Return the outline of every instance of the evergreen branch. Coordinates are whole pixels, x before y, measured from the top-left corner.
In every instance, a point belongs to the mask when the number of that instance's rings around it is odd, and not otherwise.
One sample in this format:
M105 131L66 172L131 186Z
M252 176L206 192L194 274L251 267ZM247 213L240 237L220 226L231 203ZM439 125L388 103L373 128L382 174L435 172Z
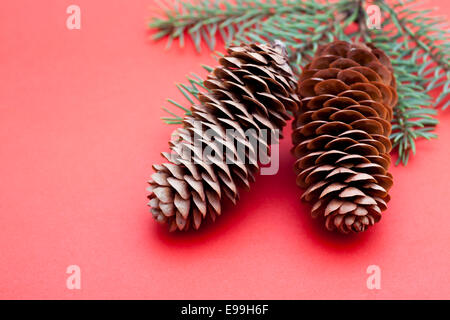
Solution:
M405 15L401 18L394 9L388 6L384 0L376 0L380 2L382 8L386 9L392 17L398 21L399 31L407 35L414 42L416 46L422 48L438 66L442 67L446 71L450 71L450 67L448 47L436 45L434 39L429 38L430 34L439 34L437 38L443 40L448 39L448 34L443 30L432 29L433 25L443 22L441 18L435 17L436 18L425 17L424 12L404 8L401 12ZM415 29L420 29L415 32L412 31Z
M426 67L432 67L427 69L435 72L425 84L426 91L430 91L439 88L443 90L434 102L434 106L438 106L443 100L448 100L450 93L448 89L450 85L450 41L448 32L446 32L444 22L446 20L439 17L430 17L425 15L433 10L423 11L419 11L411 9L411 5L400 7L399 13L386 4L385 0L377 0L381 8L387 11L395 23L398 27L397 33L404 37L405 44L408 43L410 48L415 47L422 49L417 56L418 60L422 55L422 60L418 62L426 66L420 71L424 71ZM429 73L420 72L426 77ZM410 0L407 3L412 4L415 2ZM445 109L448 105L448 103L441 108ZM434 61L434 64L429 63Z
M397 81L398 103L395 107L391 139L394 147L399 153L397 163L401 162L406 165L411 154L416 152L416 139L421 138L429 139L437 137L432 132L438 121L434 118L437 112L431 106L446 102L441 108L445 109L449 104L450 85L449 56L450 43L447 32L443 31L442 19L428 16L428 12L413 10L416 0L405 0L391 5L382 0L374 0L383 13L382 26L381 30L367 28L366 0L342 0L332 3L322 1L312 2L292 0L237 0L235 4L231 4L224 0L188 2L184 1L176 1L175 5L166 9L164 18L154 18L149 26L158 30L154 38L169 36L169 44L176 39L183 45L185 33L191 36L198 51L203 40L211 50L215 45L215 39L218 32L227 45L235 41L252 42L265 42L280 39L286 44L289 58L295 71L300 75L301 67L308 63L319 45L338 39L349 41L372 42L386 53L391 59ZM204 89L200 77L189 78L190 86L178 85L180 90L191 105L198 102L198 93ZM174 118L165 118L167 123L181 123L183 117L170 113ZM430 92L437 88L442 91L434 101L430 98ZM356 25L356 31L347 31L350 25ZM187 115L188 111L176 104Z
M180 109L184 112L181 116L165 108L162 109L173 117L161 117L162 120L169 124L182 124L183 118L187 116L191 115L190 106L200 103L199 98L199 93L209 91L203 84L203 79L199 76L193 73L187 77L189 84L178 84L176 85L178 89L189 103L189 107L185 107L181 104L170 99L168 99L168 102ZM213 69L209 66L203 65L202 67L209 72Z
M444 46L434 44L429 37L433 34L431 21L438 22L436 18L428 18L421 12L413 10L409 7L396 5L397 11L386 4L384 0L378 0L377 3L385 13L385 28L381 30L374 31L371 38L374 44L385 51L391 58L397 81L397 89L399 97L399 101L395 109L391 138L393 142L393 147L397 149L399 155L397 163L401 162L406 165L411 154L416 152L415 140L419 138L437 138L432 132L439 121L433 117L438 113L432 108L427 106L436 105L448 96L448 91L444 90L434 102L431 98L430 92L439 87L448 87L450 83L448 68L448 52L445 48L445 38L438 37L444 41ZM386 28L386 27L393 24L397 28ZM413 32L416 28L420 32ZM430 70L435 72L430 75ZM412 4L415 1L407 1ZM445 72L440 72L441 68Z
M215 37L218 30L225 43L229 43L234 40L236 32L241 34L270 17L291 13L313 15L318 5L314 3L295 0L237 0L235 4L231 4L225 0L216 0L212 1L198 0L190 2L186 0L181 1L177 0L173 6L167 6L161 5L165 12L162 18L152 18L149 24L150 28L159 30L153 35L153 39L159 39L165 36L169 36L168 46L170 46L173 40L178 39L181 47L184 43L184 33L187 32L193 40L197 51L201 50L201 45L202 40L207 43L208 47L213 50L215 46Z

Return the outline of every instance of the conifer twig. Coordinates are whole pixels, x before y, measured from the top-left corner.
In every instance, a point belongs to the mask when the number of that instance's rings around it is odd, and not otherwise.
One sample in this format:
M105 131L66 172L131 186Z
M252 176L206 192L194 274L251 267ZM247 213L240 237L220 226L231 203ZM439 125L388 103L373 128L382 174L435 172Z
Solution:
M435 106L441 105L443 110L449 105L450 85L449 57L450 43L447 30L442 27L443 19L431 16L428 11L414 10L417 0L405 0L390 4L383 0L375 0L370 3L378 5L382 14L382 29L372 29L368 27L366 9L369 3L365 0L340 0L335 2L296 0L237 0L233 3L223 0L177 0L170 5L166 0L164 17L160 18L153 18L149 26L157 31L153 38L158 39L168 36L169 46L175 39L183 46L186 35L191 37L197 50L200 51L201 43L205 42L212 51L216 46L216 39L219 34L227 45L233 42L264 42L279 39L285 43L291 63L298 75L319 45L338 39L349 41L359 41L372 42L390 56L397 82L399 101L394 111L392 142L399 155L397 163L401 162L406 165L411 154L416 152L416 139L421 138L429 139L437 136L432 132L437 123ZM188 79L190 86L179 85L179 89L192 105L200 90L205 90L198 79L192 77ZM172 117L163 119L168 123L181 123L182 117L171 112ZM436 99L432 99L430 92L438 88L441 92Z

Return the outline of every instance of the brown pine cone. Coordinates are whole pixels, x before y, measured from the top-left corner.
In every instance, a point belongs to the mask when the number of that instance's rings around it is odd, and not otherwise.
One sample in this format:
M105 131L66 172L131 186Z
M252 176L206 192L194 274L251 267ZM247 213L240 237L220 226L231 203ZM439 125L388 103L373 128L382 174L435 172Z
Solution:
M234 203L239 199L239 188L249 188L249 183L254 181L254 176L259 170L259 165L254 156L256 151L251 144L252 137L260 142L259 147L268 152L268 141L258 134L263 131L273 133L286 125L286 120L290 119L289 111L295 112L300 102L296 94L296 83L283 48L281 44L269 45L259 45L254 44L229 47L226 55L219 60L220 66L211 72L204 84L209 90L198 97L202 104L191 106L192 115L185 117L182 128L176 131L170 143L171 154L162 153L169 162L152 166L156 172L151 176L149 203L154 218L159 222L168 224L170 231L179 230L187 230L191 225L197 230L208 215L214 220L220 214L224 196ZM226 130L234 130L233 137L248 150L239 158L236 145L227 141ZM202 148L206 145L217 151L214 158L207 156L202 158ZM215 133L214 139L208 139L204 131L205 127ZM254 129L255 135L245 136L249 129ZM204 146L196 145L200 139ZM187 155L183 151L190 150ZM200 122L202 128L197 127Z
M389 154L392 147L389 137L391 130L390 122L393 116L393 108L397 101L396 84L389 58L380 50L369 44L352 44L342 41L336 41L318 49L312 62L306 66L299 80L298 92L301 97L301 105L292 124L293 153L297 159L295 166L297 185L306 189L301 198L312 204L311 216L323 218L327 230L336 229L343 233L363 231L381 219L381 214L390 198L388 192L393 183L392 175L388 171L391 160Z

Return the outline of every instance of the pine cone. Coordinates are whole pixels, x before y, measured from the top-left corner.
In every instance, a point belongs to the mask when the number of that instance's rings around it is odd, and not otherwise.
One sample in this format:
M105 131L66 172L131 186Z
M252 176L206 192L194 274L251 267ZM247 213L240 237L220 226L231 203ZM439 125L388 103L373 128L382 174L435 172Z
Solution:
M311 215L323 219L328 230L338 230L343 233L363 231L381 219L381 214L390 198L388 192L393 183L392 175L387 171L391 161L389 154L392 147L389 137L391 130L390 122L393 116L393 108L397 101L396 84L389 58L380 50L369 44L352 44L342 41L336 41L318 49L313 61L305 67L299 80L298 92L301 97L301 104L293 122L293 153L297 159L295 163L297 185L306 189L301 198L312 204Z
M286 120L290 119L289 111L295 112L300 102L296 94L296 83L281 44L270 45L260 44L232 46L226 50L228 54L219 60L220 65L208 76L204 84L210 90L199 95L200 104L191 107L192 115L184 117L183 128L177 130L169 143L172 154L162 153L169 162L152 166L156 172L151 176L149 202L153 216L159 222L168 224L170 231L178 230L187 230L192 225L195 229L199 228L203 220L208 216L214 221L221 212L224 196L235 204L239 197L239 189L249 187L249 183L254 181L254 176L259 170L259 164L254 159L255 152L250 141L252 137L245 136L246 130L253 129L259 135L253 137L269 152L269 144L277 141L264 141L259 134L262 128L271 133L286 126ZM227 142L226 130L234 129L234 138L248 149L243 157L239 158L236 146ZM217 151L215 158L201 158L202 151L196 144L196 134L202 137L202 143ZM208 140L203 129L198 128L198 122L203 127L214 131L215 139ZM192 150L187 156L182 150Z

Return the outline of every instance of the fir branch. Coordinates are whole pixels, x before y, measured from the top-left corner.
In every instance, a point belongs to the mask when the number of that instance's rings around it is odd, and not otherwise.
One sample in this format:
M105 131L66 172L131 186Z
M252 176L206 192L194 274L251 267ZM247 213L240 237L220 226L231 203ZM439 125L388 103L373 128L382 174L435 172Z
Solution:
M397 162L401 162L406 165L411 153L416 153L416 138L437 138L432 132L438 123L434 116L438 113L431 106L437 106L443 99L448 98L448 88L450 81L448 69L449 65L448 61L449 53L445 47L448 43L448 36L439 30L439 36L435 39L430 38L433 34L432 26L440 22L439 18L428 17L422 12L413 9L405 5L396 5L392 8L383 0L378 0L377 3L385 14L384 19L384 28L373 32L371 37L374 44L385 51L391 58L397 81L397 89L399 96L399 101L395 109L391 138L394 146L398 151L399 156ZM442 90L441 94L433 102L429 93L440 86ZM440 45L435 44L437 38L444 43ZM408 1L409 5L415 1ZM393 25L397 28L388 28Z
M381 8L387 11L398 26L398 33L402 35L410 41L405 42L423 50L419 54L423 55L423 59L420 63L425 64L429 60L435 63L429 70L434 70L435 74L427 84L427 92L440 87L444 92L434 103L435 106L439 105L450 93L447 89L450 85L450 42L448 30L448 25L445 25L446 19L439 17L432 17L426 16L426 13L432 12L432 9L426 12L414 10L407 6L400 7L398 3L395 7L401 9L399 14L383 0L377 0ZM414 3L414 1L409 0L408 3ZM443 105L444 109L449 105Z
M235 41L252 42L263 42L281 39L286 45L290 60L295 70L299 75L302 66L308 63L319 45L338 39L349 41L372 42L390 56L396 78L399 101L394 111L393 130L391 137L393 144L399 155L397 163L401 162L406 165L411 154L416 152L416 139L421 138L429 139L437 137L432 132L438 121L434 118L437 111L431 107L447 101L441 108L445 109L449 104L450 85L449 56L450 42L448 36L442 25L442 19L429 16L429 12L414 10L415 0L399 1L391 5L384 0L374 0L374 4L379 6L383 15L381 30L367 28L367 17L365 9L368 3L364 0L342 0L331 3L323 1L273 0L238 0L233 5L224 0L207 1L203 0L194 2L176 1L174 7L166 6L164 18L153 18L150 27L158 30L154 38L169 37L169 44L177 38L182 46L185 34L190 35L197 50L200 50L201 42L205 42L210 49L214 48L218 32L227 45ZM190 104L198 103L192 96L197 97L201 86L201 79L197 78L196 83L190 78L188 88L180 84L179 88ZM167 123L181 123L182 117L171 112L172 118L165 118ZM442 90L434 102L430 97L430 92L436 89ZM357 31L348 32L347 27L353 24L357 26ZM187 115L190 111L183 110Z
M210 90L204 86L202 78L194 73L190 76L187 77L189 84L178 84L176 85L178 89L182 94L191 106L200 103L199 98L199 94ZM173 117L161 117L162 120L169 124L181 124L185 116L191 115L190 109L185 107L179 103L171 99L166 100L173 105L180 109L184 112L182 115L178 115L166 108L163 108L163 110ZM209 66L203 65L202 67L209 72L213 69Z
M168 46L170 46L173 40L178 39L181 47L184 43L184 33L187 32L194 42L197 51L201 50L201 45L202 39L212 51L215 46L215 37L218 30L225 43L229 43L235 39L236 33L241 34L257 25L260 25L263 20L273 16L279 16L287 13L291 13L313 15L317 7L315 3L306 2L295 0L272 0L268 1L258 0L237 0L235 4L231 4L227 1L223 0L219 0L207 1L203 0L189 1L182 1L176 0L173 6L161 4L160 5L165 12L162 18L153 17L149 24L150 28L159 30L153 35L153 39L159 39L165 36L169 36Z

